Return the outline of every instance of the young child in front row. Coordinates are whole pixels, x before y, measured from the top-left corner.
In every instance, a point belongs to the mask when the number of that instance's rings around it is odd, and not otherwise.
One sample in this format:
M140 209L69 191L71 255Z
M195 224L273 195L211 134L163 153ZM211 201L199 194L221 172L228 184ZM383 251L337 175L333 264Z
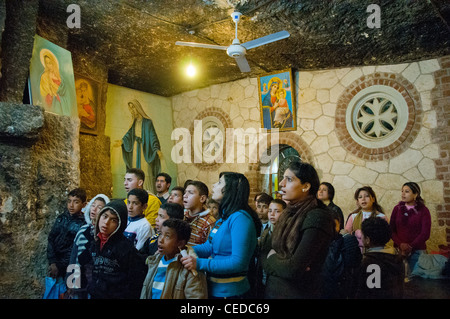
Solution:
M381 218L375 217L370 217L361 223L362 240L366 249L362 260L359 279L359 283L356 295L356 299L399 299L403 298L404 267L401 255L392 247L385 247L391 237L391 230L387 221Z
M173 202L170 202L170 196L168 201L161 205L158 212L158 215L155 221L155 226L156 234L153 236L147 239L143 246L138 252L146 257L145 258L156 253L158 248L158 240L161 230L163 222L170 218L173 218L183 220L184 218L184 210L182 206Z
M181 256L180 251L186 248L189 255L195 255L194 250L190 247L186 247L191 231L189 223L182 220L171 218L163 222L161 229L161 233L158 239L158 251L155 255L147 257L148 272L144 282L141 294L141 299L206 299L208 295L207 292L207 286L205 274L201 272L195 272L187 270L180 261Z

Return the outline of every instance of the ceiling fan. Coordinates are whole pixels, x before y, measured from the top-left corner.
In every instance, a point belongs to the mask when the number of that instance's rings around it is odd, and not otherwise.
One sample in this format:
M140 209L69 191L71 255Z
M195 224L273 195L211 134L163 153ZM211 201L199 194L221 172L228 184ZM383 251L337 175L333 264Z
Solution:
M246 42L241 44L237 36L237 26L240 19L241 13L237 12L233 12L231 15L232 19L235 23L235 38L230 46L225 46L206 44L199 43L193 42L186 42L178 41L175 43L176 45L196 47L214 49L222 50L226 50L227 54L231 57L235 59L238 66L241 72L250 72L250 67L246 58L245 57L247 50L260 46L273 42L286 38L290 36L289 32L285 31L282 31L275 33L253 40Z

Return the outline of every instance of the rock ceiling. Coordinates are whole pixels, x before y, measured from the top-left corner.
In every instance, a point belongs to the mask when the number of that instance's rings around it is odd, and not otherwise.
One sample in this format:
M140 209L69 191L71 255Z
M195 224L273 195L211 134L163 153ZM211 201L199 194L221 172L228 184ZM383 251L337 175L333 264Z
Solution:
M114 84L164 96L170 96L193 89L290 68L294 70L315 70L354 66L393 64L446 55L450 54L450 4L448 0L389 0L376 1L354 0L345 1L339 0L318 1L314 0L159 0L150 1L136 0L119 1L115 0L92 1L59 0L40 0L39 18L42 23L51 19L53 25L68 33L67 48L86 53L94 60L103 62L108 70L108 82ZM181 46L175 45L176 40L229 46L234 38L234 23L229 15L235 10L243 13L238 28L238 38L243 43L284 29L291 34L289 38L249 50L246 55L251 69L250 73L241 73L233 58L228 57L225 51ZM81 28L67 29L67 6L72 3L79 4L81 11ZM371 3L379 4L380 12L380 27L369 28L367 21L375 11L366 10ZM188 79L182 71L183 65L190 59L200 67L198 78Z

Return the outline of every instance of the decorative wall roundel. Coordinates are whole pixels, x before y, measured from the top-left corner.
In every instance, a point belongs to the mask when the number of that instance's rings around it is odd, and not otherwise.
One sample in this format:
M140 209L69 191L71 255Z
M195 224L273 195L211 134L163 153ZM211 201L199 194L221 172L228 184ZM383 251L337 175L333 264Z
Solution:
M209 164L220 161L220 157L223 157L223 151L225 144L225 129L223 124L217 117L211 116L207 116L200 121L202 121L201 134L201 138L194 139L194 151L198 154L202 154L202 161Z
M230 117L222 109L211 107L199 113L195 118L190 130L192 138L192 144L193 148L192 161L195 165L203 169L216 169L225 161L224 157L226 145L226 129L232 127ZM194 124L201 125L195 129Z
M349 133L357 143L368 148L378 148L388 146L397 140L402 134L406 127L409 115L408 111L408 107L404 98L398 91L388 86L376 85L362 90L353 97L348 106L346 114L346 126Z
M385 160L400 154L408 147L419 133L422 116L422 110L420 96L413 84L398 74L383 72L363 76L351 84L341 95L338 101L336 111L336 133L343 147L356 156L366 160Z

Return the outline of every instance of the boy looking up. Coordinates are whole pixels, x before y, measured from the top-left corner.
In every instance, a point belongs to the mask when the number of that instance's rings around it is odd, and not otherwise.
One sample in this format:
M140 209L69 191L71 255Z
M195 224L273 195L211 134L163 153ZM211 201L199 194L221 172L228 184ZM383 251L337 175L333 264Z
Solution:
M220 218L219 215L219 204L218 202L211 198L210 197L207 201L207 207L210 212L215 219L217 220Z
M65 277L70 258L75 236L83 224L85 224L85 220L81 209L86 205L86 194L85 189L77 188L69 192L67 203L67 209L57 217L48 236L47 256L49 264L49 276L54 278L61 277Z
M277 222L282 213L286 207L287 205L283 200L279 199L272 199L269 206L268 213L268 218L270 223L272 227L270 228L273 228Z
M141 249L147 239L153 235L154 235L154 231L152 227L144 215L144 212L147 207L148 199L149 195L145 190L137 188L130 190L127 196L128 223L123 235L133 242L137 250Z
M208 196L208 188L202 181L190 181L186 187L184 196L183 196L185 212L185 220L189 222L191 226L191 236L188 242L188 245L192 246L204 243L207 239L210 232L214 225L216 220L208 210L205 210L205 206Z
M85 250L89 248L94 238L94 232L97 215L110 200L105 194L99 194L94 197L91 200L87 205L84 212L84 216L86 224L82 226L75 237L70 259L70 265L76 265L80 266L79 257ZM88 299L86 288L88 283L91 279L92 267L92 263L85 262L83 267L79 269L81 278L80 287L72 284L73 288L67 289L72 299ZM68 276L70 270L68 268Z
M266 193L263 193L258 197L257 202L256 211L261 221L262 225L262 230L261 234L270 224L268 218L269 206L271 202L273 199L271 196Z
M165 202L167 203L162 204L158 212L158 216L156 219L155 226L156 234L146 240L143 246L138 252L142 254L146 257L153 254L157 251L158 245L158 239L162 225L164 221L170 218L180 219L183 220L184 218L184 211L183 207L175 203Z
M148 272L144 282L141 294L141 299L207 299L207 289L206 278L203 273L191 272L184 267L180 260L181 256L180 251L186 248L189 255L196 255L192 248L185 246L190 237L190 227L187 222L179 219L170 218L162 223L161 232L158 241L158 253L147 258Z
M168 202L172 203L176 203L180 205L184 208L183 197L185 191L184 187L178 186L176 186L171 190L170 195L167 201Z
M269 227L265 228L260 237L258 243L258 252L256 260L256 264L255 287L256 298L263 298L266 282L267 276L263 269L262 264L262 259L267 258L267 254L268 254L272 247L272 233L275 226L282 212L283 212L287 205L283 200L279 199L272 199L268 207L268 218L270 223Z
M108 203L99 213L96 223L94 241L89 250L93 261L92 280L88 287L88 291L93 299L123 299L138 298L141 291L146 269L144 262L139 256L136 249L131 241L126 238L123 234L127 224L127 208L125 204L122 200L116 200ZM90 259L80 255L79 261Z

